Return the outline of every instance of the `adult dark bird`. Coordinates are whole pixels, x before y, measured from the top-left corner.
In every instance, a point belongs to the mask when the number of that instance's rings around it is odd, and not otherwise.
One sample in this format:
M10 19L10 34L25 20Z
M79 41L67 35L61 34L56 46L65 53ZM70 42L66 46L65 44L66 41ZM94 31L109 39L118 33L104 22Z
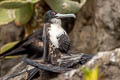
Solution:
M24 54L28 54L28 56L32 56L33 58L34 53L37 57L37 55L42 56L43 54L43 46L42 37L43 29L41 28L39 29L35 32L34 32L30 35L21 41L13 47L12 48L8 50L3 53L0 54L0 58L3 57L13 55L18 55L21 54L19 55Z
M47 61L53 64L56 64L57 63L57 59L61 57L60 56L64 53L67 53L68 51L69 49L70 51L70 39L68 35L64 29L63 29L62 25L62 21L61 19L69 17L71 17L75 18L75 15L73 14L61 14L56 12L52 10L49 10L49 11L45 13L45 23L43 31L43 40L47 42L44 42L44 46L46 46L44 50L44 54L43 58L46 59L47 59Z

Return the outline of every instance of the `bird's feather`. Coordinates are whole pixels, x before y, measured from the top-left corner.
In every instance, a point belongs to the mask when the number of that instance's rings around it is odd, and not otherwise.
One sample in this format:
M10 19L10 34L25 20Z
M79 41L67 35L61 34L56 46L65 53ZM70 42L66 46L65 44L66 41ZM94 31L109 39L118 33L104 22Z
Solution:
M58 37L59 46L59 50L63 53L67 53L68 51L69 49L70 51L70 45L71 45L69 37L68 38L67 34L63 33L65 34L62 34L62 35Z

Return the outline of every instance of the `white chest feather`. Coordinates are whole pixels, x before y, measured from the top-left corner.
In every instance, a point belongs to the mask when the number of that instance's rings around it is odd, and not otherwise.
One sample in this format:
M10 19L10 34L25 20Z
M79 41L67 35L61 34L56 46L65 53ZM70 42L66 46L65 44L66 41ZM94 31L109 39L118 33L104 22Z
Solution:
M51 24L51 28L50 26L48 33L49 32L51 43L52 41L53 45L55 45L56 48L59 48L59 45L57 37L58 37L65 33L66 35L66 33L62 27L60 25L56 24Z

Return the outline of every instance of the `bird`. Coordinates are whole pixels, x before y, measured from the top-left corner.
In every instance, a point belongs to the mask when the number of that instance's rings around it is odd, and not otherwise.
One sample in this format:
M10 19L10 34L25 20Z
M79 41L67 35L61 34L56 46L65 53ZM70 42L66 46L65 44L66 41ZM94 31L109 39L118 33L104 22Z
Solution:
M27 54L30 58L32 56L33 58L33 54L34 55L38 57L43 55L43 45L42 38L43 28L41 28L31 34L27 37L20 41L13 47L6 51L0 54L0 58L3 58L7 56L16 55Z
M62 19L64 18L71 17L75 18L76 16L73 14L61 14L56 12L52 10L50 10L46 12L44 17L45 19L45 25L44 23L42 38L44 50L43 49L44 54L43 52L43 56L42 58L44 63L48 63L54 65L58 65L58 61L57 63L58 58L60 58L61 54L67 54L70 49L71 43L71 41L66 31L63 29L62 24ZM33 69L33 74L32 74L29 76L28 77L30 80L32 75L33 76L40 70L36 69Z
M44 50L45 53L43 55L43 59L47 61L52 64L57 64L58 57L59 59L61 55L61 54L65 54L66 53L70 50L71 42L71 41L66 31L63 29L62 24L62 19L64 18L71 17L75 18L76 17L75 14L64 14L58 13L52 10L49 10L49 11L45 13L45 22L43 30L43 40L46 42L43 42L44 46L46 46Z

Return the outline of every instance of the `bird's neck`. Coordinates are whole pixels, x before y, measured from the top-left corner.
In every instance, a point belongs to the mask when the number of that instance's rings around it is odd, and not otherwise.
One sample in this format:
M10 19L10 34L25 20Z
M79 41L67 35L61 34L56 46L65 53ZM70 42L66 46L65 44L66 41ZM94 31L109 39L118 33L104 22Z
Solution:
M57 24L57 25L61 26L61 19L58 19L54 18L52 19L51 20L52 25L53 24Z

